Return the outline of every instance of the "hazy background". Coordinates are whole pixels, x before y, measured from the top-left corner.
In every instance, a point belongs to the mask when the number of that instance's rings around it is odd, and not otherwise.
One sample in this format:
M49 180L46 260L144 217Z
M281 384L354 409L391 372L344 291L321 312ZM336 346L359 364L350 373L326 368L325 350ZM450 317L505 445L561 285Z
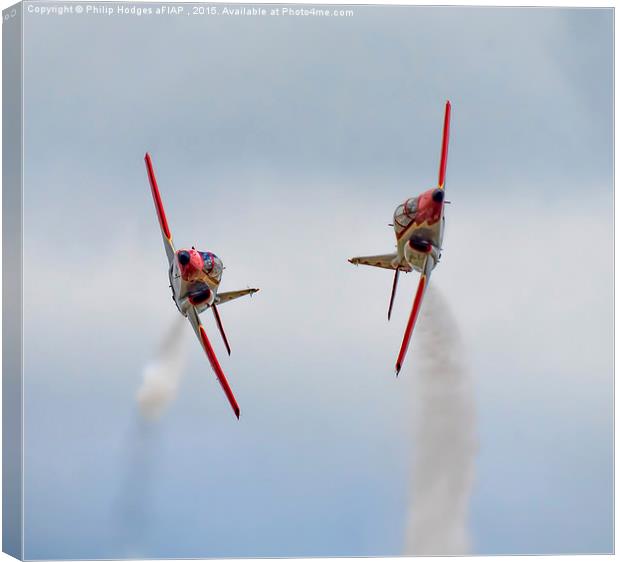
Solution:
M425 352L415 336L401 377L394 379L393 369L416 281L413 275L402 278L391 324L386 321L391 273L347 264L352 255L389 252L393 247L392 212L398 203L435 184L445 98L453 103L444 258L431 281L451 311L463 344L475 394L478 448L470 509L471 548L474 553L576 553L612 551L612 33L612 10L367 7L346 18L25 15L24 81L25 90L24 303L25 371L25 556L29 558L375 555L402 554L410 499L416 369ZM157 424L141 422L135 400L142 373L178 314L170 298L164 253L143 162L144 151L151 151L176 244L213 250L226 264L221 290L258 286L260 294L221 307L233 353L228 359L209 314L204 322L241 406L240 423L234 417L199 345L192 340L177 399Z

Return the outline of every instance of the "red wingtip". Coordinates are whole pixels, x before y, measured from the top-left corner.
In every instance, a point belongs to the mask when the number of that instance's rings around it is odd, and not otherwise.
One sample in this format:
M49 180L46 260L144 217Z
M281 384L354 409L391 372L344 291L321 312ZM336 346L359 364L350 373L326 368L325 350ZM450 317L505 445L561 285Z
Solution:
M450 128L451 106L449 99L446 103L443 130L443 134L439 173L438 184L439 188L443 188L445 183L445 179L447 163L449 139Z

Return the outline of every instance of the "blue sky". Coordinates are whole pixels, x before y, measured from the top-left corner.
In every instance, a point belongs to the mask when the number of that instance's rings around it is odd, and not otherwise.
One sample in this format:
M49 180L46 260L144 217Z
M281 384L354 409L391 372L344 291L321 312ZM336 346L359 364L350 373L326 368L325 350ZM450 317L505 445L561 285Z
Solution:
M453 119L447 185L449 200L444 257L431 282L449 305L464 346L476 403L478 449L469 515L473 553L576 553L612 551L612 10L382 7L359 6L352 18L302 18L25 16L25 237L24 241L25 425L25 555L30 558L371 555L402 554L410 494L417 357L425 354L415 338L402 377L391 375L415 283L409 275L401 283L391 324L384 320L392 276L385 271L351 267L346 257L391 251L391 213L402 200L432 186L437 174L443 103L452 99ZM263 290L250 301L235 301L221 310L234 351L230 359L212 338L242 408L241 423L236 422L188 326L189 356L176 401L156 425L139 420L135 398L144 367L177 313L169 297L163 252L142 159L150 149L177 246L194 244L222 256L226 267L221 290L258 286Z

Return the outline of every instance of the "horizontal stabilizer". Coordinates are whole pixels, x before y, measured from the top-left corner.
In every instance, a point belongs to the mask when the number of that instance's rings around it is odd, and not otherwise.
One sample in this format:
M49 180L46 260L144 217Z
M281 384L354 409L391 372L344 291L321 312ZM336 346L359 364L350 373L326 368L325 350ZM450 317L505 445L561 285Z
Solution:
M383 268L393 270L405 271L407 272L411 271L411 267L403 260L398 263L398 257L396 253L382 255L368 256L355 257L348 260L351 263L355 265L365 265Z
M242 290L225 292L217 294L215 301L216 304L223 304L230 301L246 295L252 295L260 290L257 288L249 288Z

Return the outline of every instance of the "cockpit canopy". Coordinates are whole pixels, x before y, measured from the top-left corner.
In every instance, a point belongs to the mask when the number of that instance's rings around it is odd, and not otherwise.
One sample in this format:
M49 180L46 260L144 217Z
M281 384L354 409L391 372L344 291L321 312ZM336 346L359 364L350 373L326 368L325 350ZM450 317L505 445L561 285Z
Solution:
M200 252L204 262L203 271L212 279L218 282L221 280L223 269L223 264L221 259L211 252Z
M408 199L402 204L397 207L394 213L394 221L393 221L395 232L397 237L408 228L411 223L415 218L418 207L418 197L414 197Z

